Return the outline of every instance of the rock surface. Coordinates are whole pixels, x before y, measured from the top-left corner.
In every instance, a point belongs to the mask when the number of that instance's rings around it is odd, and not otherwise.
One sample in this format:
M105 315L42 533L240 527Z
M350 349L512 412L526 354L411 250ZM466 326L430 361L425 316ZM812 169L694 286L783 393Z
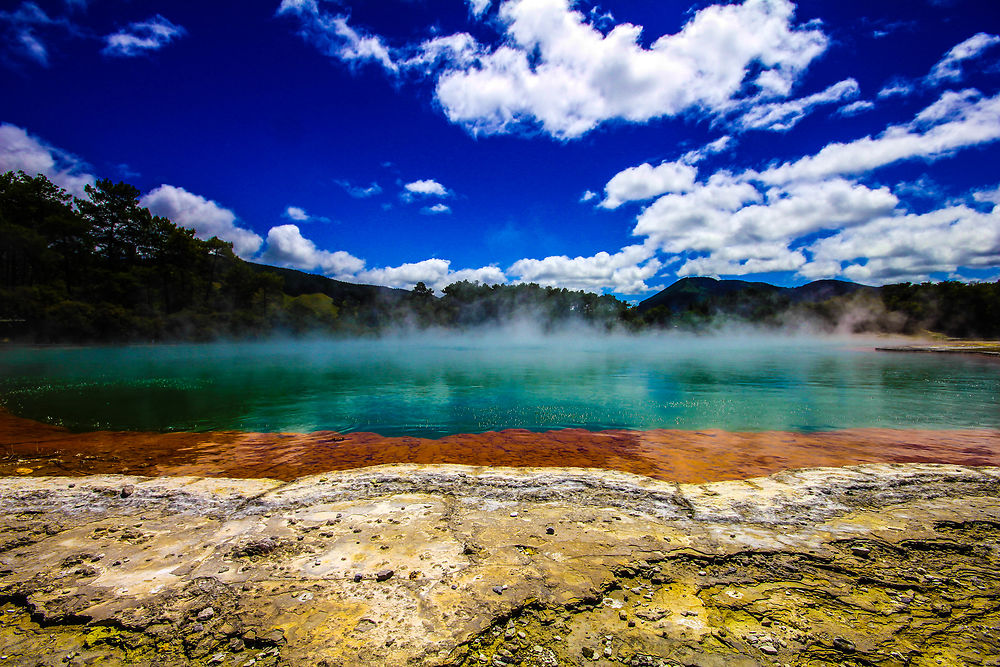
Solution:
M142 664L147 665L547 665L1000 664L1000 469L911 464L809 469L738 481L685 486L617 472L564 468L479 468L451 465L389 465L293 480L113 477L0 477L0 665Z

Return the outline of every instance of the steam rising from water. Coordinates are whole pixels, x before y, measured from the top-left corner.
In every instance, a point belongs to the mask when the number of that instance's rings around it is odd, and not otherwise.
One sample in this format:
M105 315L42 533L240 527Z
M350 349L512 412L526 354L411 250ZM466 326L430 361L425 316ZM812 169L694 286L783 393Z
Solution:
M736 328L710 336L598 334L580 326L544 333L521 321L508 327L455 333L426 332L360 339L117 347L7 349L0 351L0 397L11 412L80 429L301 431L328 430L428 436L517 428L540 430L565 427L650 429L667 428L750 430L811 430L871 426L941 428L1000 427L1000 377L994 364L980 360L875 353L871 340L845 337L777 336Z

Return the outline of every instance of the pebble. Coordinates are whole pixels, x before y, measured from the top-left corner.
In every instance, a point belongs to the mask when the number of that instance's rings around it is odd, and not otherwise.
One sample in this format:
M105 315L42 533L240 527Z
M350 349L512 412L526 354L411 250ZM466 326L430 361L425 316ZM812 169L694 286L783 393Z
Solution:
M380 582L385 581L389 579L393 576L394 572L392 569L384 569L376 572L376 581Z
M360 573L355 573L353 576L353 581L357 583L357 582L361 582L363 579L363 575Z
M860 546L856 546L851 548L852 554L858 557L865 558L869 556L872 551L868 548Z
M134 494L135 488L133 485L126 485L122 487L120 493L120 497L126 498Z
M546 534L549 535L554 535L555 531L553 527L550 526L546 528Z
M504 590L503 586L498 585L493 587L492 586L493 593L494 592L498 595L502 595Z
M776 648L773 644L769 643L763 643L759 645L759 649L766 655L776 655L778 652Z
M515 511L510 513L510 517L516 517L518 516L518 512Z
M214 617L215 613L213 607L206 607L197 614L197 620L203 622L209 620Z
M838 637L833 640L832 644L833 648L842 652L849 653L854 652L856 648L853 642L842 637Z

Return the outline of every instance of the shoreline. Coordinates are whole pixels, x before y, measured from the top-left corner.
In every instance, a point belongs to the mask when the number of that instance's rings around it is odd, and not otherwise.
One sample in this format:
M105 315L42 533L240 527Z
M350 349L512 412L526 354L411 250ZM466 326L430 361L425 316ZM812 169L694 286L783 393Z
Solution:
M993 357L1000 357L1000 341L968 340L949 340L943 341L926 342L903 345L894 345L876 346L875 351L886 352L930 353L937 354L963 354Z
M875 465L797 470L739 481L679 485L624 473L572 468L505 468L399 464L317 475L293 481L99 475L83 477L0 478L0 645L7 664L259 665L459 665L473 667L517 665L862 665L990 664L1000 647L994 628L1000 621L1000 468L918 464Z
M0 409L0 475L29 476L116 474L156 476L186 476L276 479L286 481L309 475L391 464L449 464L491 467L576 467L618 471L670 482L701 483L759 477L791 469L885 463L942 463L971 466L1000 466L1000 430L984 429L949 430L861 428L821 432L736 432L711 429L696 431L661 429L645 431L564 429L544 432L510 429L506 431L453 435L435 439L412 437L387 437L372 433L260 433L229 431L156 433L123 431L74 432L19 417Z

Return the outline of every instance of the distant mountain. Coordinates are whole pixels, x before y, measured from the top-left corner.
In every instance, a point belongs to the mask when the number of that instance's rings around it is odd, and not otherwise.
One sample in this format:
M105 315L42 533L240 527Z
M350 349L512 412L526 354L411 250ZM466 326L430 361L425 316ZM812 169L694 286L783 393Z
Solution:
M776 286L768 283L737 280L720 280L708 277L687 277L679 280L665 289L639 303L637 307L638 312L643 313L662 306L673 313L722 301L733 303L743 301L780 300L789 303L813 303L863 290L873 290L877 289L850 282L835 280L819 280L794 288Z
M343 282L320 275L307 273L292 269L247 262L245 263L253 272L277 275L283 280L283 293L293 297L310 294L324 294L337 303L350 302L361 304L381 303L390 304L405 300L411 292L407 290L380 286Z

